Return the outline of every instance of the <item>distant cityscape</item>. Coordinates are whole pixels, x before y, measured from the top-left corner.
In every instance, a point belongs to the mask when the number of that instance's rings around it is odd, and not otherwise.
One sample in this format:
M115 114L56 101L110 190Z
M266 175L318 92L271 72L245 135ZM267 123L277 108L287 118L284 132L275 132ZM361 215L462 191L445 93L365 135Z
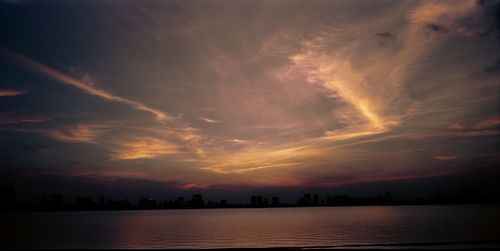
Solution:
M458 194L446 193L440 190L431 196L402 199L394 199L391 193L387 193L371 197L356 197L348 195L337 195L322 197L316 194L305 193L297 199L296 203L282 203L279 196L266 197L261 195L253 195L249 197L247 203L232 203L226 200L213 201L211 200L206 201L201 193L192 194L191 198L179 197L174 200L161 200L145 197L135 202L129 199L123 199L117 200L107 197L101 196L96 200L89 197L78 197L74 200L65 200L64 195L60 193L53 193L47 196L43 196L38 203L30 204L24 204L16 201L15 186L0 186L0 211L4 212L27 211L68 211L91 210L144 210L167 209L189 209L212 208L263 208L286 207L316 207L349 206L394 205L425 205L448 204L471 204L475 203L480 204L496 204L500 203L499 198L487 198L479 195L474 191L468 191Z

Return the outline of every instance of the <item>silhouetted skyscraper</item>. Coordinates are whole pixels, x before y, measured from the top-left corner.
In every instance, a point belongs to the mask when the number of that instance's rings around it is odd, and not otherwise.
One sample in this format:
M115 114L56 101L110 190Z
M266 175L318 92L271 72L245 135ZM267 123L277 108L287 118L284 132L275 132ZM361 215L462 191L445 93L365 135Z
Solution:
M278 206L280 204L280 200L278 196L274 196L273 198L272 196L272 202L271 202L273 206Z
M314 195L312 201L312 205L317 206L319 205L319 197L318 195Z
M200 208L204 207L204 202L203 198L201 194L193 194L191 202L191 207L196 208Z
M301 203L301 205L306 206L310 206L311 204L311 195L309 194L304 194L302 198L300 199Z
M251 196L251 206L255 207L259 207L263 206L264 202L263 197L261 196Z
M50 199L50 207L53 209L61 209L63 205L63 195L58 193L53 193L55 194L51 194Z
M14 186L0 186L0 211L9 211L14 210L15 206L15 190Z

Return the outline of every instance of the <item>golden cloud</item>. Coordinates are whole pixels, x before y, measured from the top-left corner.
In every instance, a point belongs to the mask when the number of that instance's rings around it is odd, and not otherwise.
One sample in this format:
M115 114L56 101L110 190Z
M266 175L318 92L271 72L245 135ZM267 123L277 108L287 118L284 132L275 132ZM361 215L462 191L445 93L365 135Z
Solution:
M175 154L180 152L180 148L175 144L165 141L161 139L149 137L141 137L128 140L118 143L118 148L113 151L112 160L120 160L143 159L149 159L154 158L165 155Z

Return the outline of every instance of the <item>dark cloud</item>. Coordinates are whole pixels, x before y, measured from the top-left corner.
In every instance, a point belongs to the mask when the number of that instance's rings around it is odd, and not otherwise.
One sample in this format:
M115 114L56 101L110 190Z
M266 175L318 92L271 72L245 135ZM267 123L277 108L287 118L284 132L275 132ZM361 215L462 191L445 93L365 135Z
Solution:
M488 73L494 73L499 71L500 69L500 60L497 61L497 62L489 66L484 68L484 71Z
M395 35L395 34L387 32L382 32L374 34L377 36L379 45L384 47L386 46L390 46L394 48L397 48L398 44L399 43L397 38Z
M444 26L437 24L428 24L424 27L428 30L430 30L434 32L441 33L447 33L449 29Z

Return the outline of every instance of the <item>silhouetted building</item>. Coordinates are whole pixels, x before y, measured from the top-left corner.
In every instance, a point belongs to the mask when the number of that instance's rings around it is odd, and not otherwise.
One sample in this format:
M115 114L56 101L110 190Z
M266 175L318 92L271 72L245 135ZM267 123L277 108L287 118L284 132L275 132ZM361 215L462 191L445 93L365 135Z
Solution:
M272 206L279 206L280 204L280 200L278 196L273 196L271 202Z
M174 203L174 207L177 208L183 208L185 207L184 198L185 197L178 197L176 201Z
M204 202L203 198L201 194L193 194L190 205L191 205L192 208L200 208L204 207Z
M264 205L264 201L262 196L251 196L251 206L254 207L260 207Z
M312 204L311 195L309 194L304 194L302 197L301 196L297 202L297 205L302 206L310 206Z
M227 205L227 200L221 200L219 206L224 207L228 206Z
M392 196L391 193L387 193L383 195L378 195L377 197L378 203L385 204L389 204L393 202Z
M131 203L128 199L120 200L114 200L108 199L106 206L106 208L114 210L119 210L130 209L131 207Z
M96 204L95 203L91 198L83 197L78 197L76 200L75 206L77 210L91 210L96 208Z
M107 207L106 201L104 196L100 196L99 201L99 208L104 209L108 208Z
M63 205L63 195L58 193L52 193L50 197L50 207L53 209L58 210L62 209Z
M137 205L139 209L153 209L157 208L157 204L156 200L151 199L147 198L144 198L140 200Z
M312 205L317 206L319 205L319 197L318 195L314 195L312 201Z
M14 186L0 186L0 211L10 211L15 209L15 190Z

